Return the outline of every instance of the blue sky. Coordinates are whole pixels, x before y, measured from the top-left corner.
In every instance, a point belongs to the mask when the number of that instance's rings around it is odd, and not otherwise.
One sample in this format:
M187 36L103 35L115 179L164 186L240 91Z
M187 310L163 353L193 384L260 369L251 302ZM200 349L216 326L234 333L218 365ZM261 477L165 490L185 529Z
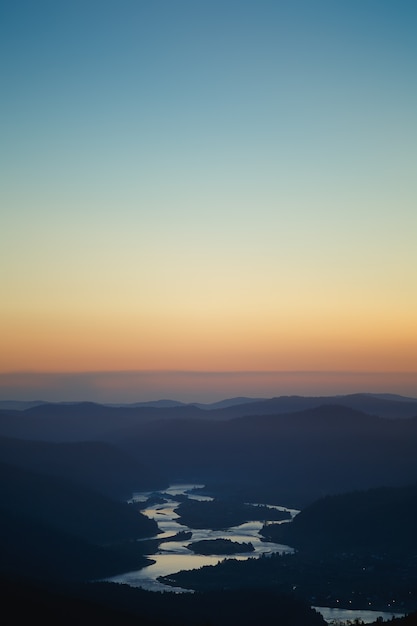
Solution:
M2 76L1 162L1 289L5 296L1 314L0 372L193 371L387 371L411 373L417 369L416 215L417 112L417 3L401 0L230 1L24 1L0 2L0 68Z

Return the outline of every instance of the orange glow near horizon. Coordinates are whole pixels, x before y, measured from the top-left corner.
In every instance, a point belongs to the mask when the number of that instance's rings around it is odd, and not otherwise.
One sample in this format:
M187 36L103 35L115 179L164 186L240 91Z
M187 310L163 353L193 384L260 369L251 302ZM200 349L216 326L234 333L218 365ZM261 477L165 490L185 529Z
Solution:
M10 1L2 19L4 45L2 159L0 250L0 374L26 372L68 373L150 371L161 373L143 381L158 395L156 380L165 381L163 371L188 372L187 378L168 376L164 390L175 395L174 379L186 395L196 383L189 372L293 372L292 378L280 377L293 390L298 389L337 388L330 372L411 373L417 371L417 184L415 7L384 3L384 10L374 10L373 3L323 3L313 10L307 1L304 10L289 2L244 3L238 12L232 3L192 3L193 10L178 10L175 3L129 2L125 12L112 2L98 14L92 3L68 3L68 11L51 14L45 3L36 4L37 18ZM263 389L261 379L274 386L267 378L211 378L227 396L227 380L234 390ZM342 389L365 385L365 378L345 375ZM87 376L85 394L95 394L96 378ZM380 377L378 384L390 393L390 377ZM410 378L406 378L409 392L417 395ZM99 385L111 384L105 376Z
M284 316L265 316L261 318L227 317L220 319L164 317L152 320L149 316L109 319L91 316L58 318L34 317L29 320L10 319L3 336L0 357L0 371L40 371L56 372L138 370L255 371L281 370L286 371L414 371L416 367L417 338L411 319L405 319L393 329L388 320L355 320L346 314L337 318L317 319L312 317L290 319Z
M186 402L209 402L237 396L264 397L296 395L312 396L346 394L366 392L377 393L397 393L405 396L416 397L417 372L300 372L197 372L175 371L112 371L114 372L39 373L35 372L0 374L0 399L8 400L12 399L31 400L40 399L50 401L74 401L117 402L123 403L154 400L166 398Z

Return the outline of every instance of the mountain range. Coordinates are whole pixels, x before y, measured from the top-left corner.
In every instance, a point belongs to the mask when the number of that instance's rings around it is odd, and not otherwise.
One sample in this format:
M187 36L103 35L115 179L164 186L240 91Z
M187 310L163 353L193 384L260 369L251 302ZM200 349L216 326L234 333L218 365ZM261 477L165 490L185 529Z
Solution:
M17 464L24 468L82 481L89 486L105 493L124 497L129 493L181 479L209 483L229 483L238 488L262 485L268 497L289 505L304 505L320 496L356 489L396 485L417 480L417 400L392 395L357 394L348 396L316 397L291 396L251 401L247 397L224 401L224 406L204 409L194 405L114 407L92 403L41 404L22 410L0 410L0 461Z
M210 404L186 404L168 400L117 406L88 403L9 403L0 410L0 516L2 521L0 575L5 589L10 585L14 594L33 596L32 585L42 584L46 590L45 603L49 602L52 582L66 586L145 566L146 541L157 542L158 527L125 501L135 492L162 489L174 481L203 483L216 497L239 502L262 502L304 509L290 526L265 531L305 552L291 580L296 587L307 578L302 573L309 558L315 575L309 578L309 586L299 596L300 603L323 590L330 571L337 565L337 584L347 589L343 576L348 566L350 580L355 580L358 555L364 547L372 549L372 568L389 545L389 559L396 559L398 590L406 590L410 576L414 576L417 464L417 399L387 394L356 394L344 396L309 397L287 396L267 399L233 398ZM136 606L145 618L141 623L161 619L161 598L117 585L97 586L101 607L114 597L113 609ZM253 568L256 581L271 580L267 566L273 566L275 577L282 570L288 583L287 561L275 558L237 567L242 581ZM181 602L181 619L190 613L190 599L175 599L176 594L167 594L163 623L172 624L172 613ZM322 624L322 619L307 612L299 621L293 619L299 602L292 598L291 614L283 624ZM235 611L230 592L219 592L223 605ZM372 569L366 570L369 589L376 588ZM324 549L328 552L327 563L320 565ZM88 599L95 587L86 586ZM275 599L278 588L261 593L271 593ZM391 533L395 531L398 541L391 541ZM285 599L279 598L279 607L285 607ZM314 555L307 549L315 546ZM28 581L20 578L24 571ZM407 599L411 607L414 596Z
M185 404L164 400L160 402L140 403L132 405L110 406L90 402L68 403L39 403L25 408L24 404L14 408L0 408L0 435L35 440L49 441L112 440L113 436L119 438L121 431L137 427L143 424L160 420L195 419L214 421L225 421L236 417L287 414L328 405L334 405L351 408L368 414L391 419L417 417L417 399L393 395L353 394L342 396L308 397L298 396L284 396L268 399L234 398L206 405Z

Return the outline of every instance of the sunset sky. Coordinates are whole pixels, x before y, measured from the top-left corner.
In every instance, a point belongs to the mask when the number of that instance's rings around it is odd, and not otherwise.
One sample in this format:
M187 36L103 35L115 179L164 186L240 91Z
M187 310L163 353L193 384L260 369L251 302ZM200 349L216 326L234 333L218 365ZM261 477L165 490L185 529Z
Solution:
M417 394L417 2L409 0L0 0L0 67L1 71L0 184L0 399L150 400L168 396L186 400L207 400L234 395L329 394L364 390Z

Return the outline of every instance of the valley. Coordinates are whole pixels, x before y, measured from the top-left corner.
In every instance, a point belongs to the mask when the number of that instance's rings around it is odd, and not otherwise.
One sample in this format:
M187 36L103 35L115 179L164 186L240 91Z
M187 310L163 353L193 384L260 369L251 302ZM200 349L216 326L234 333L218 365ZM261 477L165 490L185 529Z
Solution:
M284 626L319 624L335 619L336 611L356 611L354 619L390 618L417 610L417 547L414 530L417 524L417 402L361 396L328 399L324 404L300 411L271 413L271 407L299 407L303 399L276 399L202 408L189 405L107 407L91 404L53 405L49 404L0 410L0 490L2 522L0 575L15 586L41 585L45 593L56 593L88 602L94 597L98 604L168 624L187 624L187 608L198 593L202 607L211 594L217 594L223 614L211 617L215 626L227 618L234 593L246 598L264 593L264 616L271 615L273 597L282 608L290 597L293 608ZM384 417L368 413L379 406ZM412 405L416 417L404 414ZM239 610L240 623L251 613L247 608L245 618Z

